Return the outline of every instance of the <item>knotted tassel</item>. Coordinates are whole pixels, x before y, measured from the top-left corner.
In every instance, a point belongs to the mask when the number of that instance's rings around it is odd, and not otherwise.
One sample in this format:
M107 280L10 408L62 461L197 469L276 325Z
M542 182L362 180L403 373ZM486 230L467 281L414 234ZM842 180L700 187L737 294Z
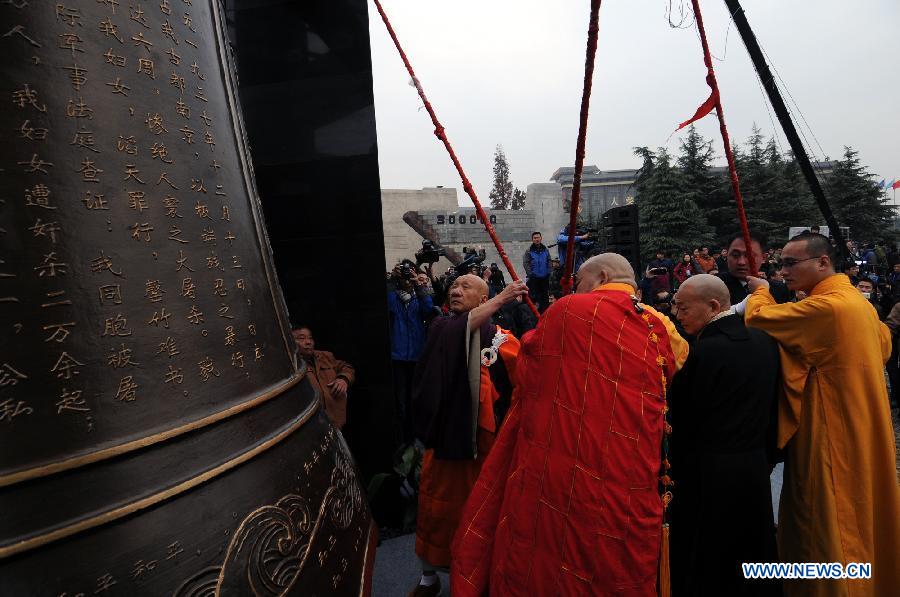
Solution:
M662 527L661 542L661 550L659 564L659 597L671 597L671 581L670 570L669 547L669 524L665 523Z

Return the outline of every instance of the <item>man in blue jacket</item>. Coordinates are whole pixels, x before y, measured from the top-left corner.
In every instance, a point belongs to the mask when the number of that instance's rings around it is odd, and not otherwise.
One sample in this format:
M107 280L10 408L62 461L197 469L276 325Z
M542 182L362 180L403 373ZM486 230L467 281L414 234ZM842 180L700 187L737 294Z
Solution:
M541 313L549 306L549 282L551 270L551 260L549 250L542 243L542 236L540 232L532 232L532 245L524 252L523 262L529 294Z
M432 292L427 276L417 274L412 263L403 263L394 268L388 287L387 296L389 312L393 382L396 407L402 427L402 440L406 445L414 440L410 412L413 373L426 339L425 321L430 315L433 307Z
M590 238L590 234L581 230L576 227L575 234L571 236L575 242L574 259L575 259L573 272L577 272L581 265L588 256L589 252L593 250L595 246L594 240ZM557 238L557 242L560 265L565 268L566 255L568 243L570 238L568 226L562 228Z

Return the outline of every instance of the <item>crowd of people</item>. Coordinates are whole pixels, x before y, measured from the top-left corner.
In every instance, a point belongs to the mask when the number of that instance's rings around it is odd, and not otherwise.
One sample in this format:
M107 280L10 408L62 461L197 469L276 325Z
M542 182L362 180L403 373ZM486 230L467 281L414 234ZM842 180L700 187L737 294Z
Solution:
M754 235L749 250L740 234L716 252L707 247L655 255L638 276L625 257L594 251L589 233L575 234L575 293L563 297L560 283L567 235L560 232L556 258L536 231L522 259L527 282L507 282L495 264L485 265L483 253L467 251L463 263L436 276L433 263L404 260L386 275L399 443L425 452L417 486L416 552L423 572L410 597L441 595L438 569L450 571L453 595L656 594L666 585L673 595L889 595L900 585L900 499L890 407L900 393L896 344L900 323L900 252L877 245L848 244L849 259L839 259L828 237L807 231L779 248ZM301 356L313 364L330 418L338 427L345 420L347 391L353 381L353 367L314 349L308 328L295 332ZM757 562L869 564L869 579L747 579L742 564ZM777 463L785 462L779 519L773 516L769 475ZM527 294L538 307L540 319L522 302Z

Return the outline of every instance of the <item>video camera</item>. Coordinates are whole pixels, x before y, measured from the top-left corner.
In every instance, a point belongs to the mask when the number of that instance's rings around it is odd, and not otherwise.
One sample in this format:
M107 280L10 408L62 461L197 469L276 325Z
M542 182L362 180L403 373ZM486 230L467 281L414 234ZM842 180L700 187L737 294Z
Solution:
M458 265L455 268L457 276L467 274L476 266L480 266L486 259L486 254L484 249L477 250L472 247L463 247L463 253L465 256L464 260Z
M430 240L426 239L422 241L422 248L415 253L417 267L423 263L432 264L436 263L440 258L446 255L445 250L441 247L435 244Z

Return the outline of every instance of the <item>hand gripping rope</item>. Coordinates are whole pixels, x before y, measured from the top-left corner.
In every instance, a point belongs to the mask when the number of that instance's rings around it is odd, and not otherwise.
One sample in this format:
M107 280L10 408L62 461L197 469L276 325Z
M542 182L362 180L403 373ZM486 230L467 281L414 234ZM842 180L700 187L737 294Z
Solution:
M412 66L403 50L386 14L379 0L373 0L376 7L393 41L435 128L434 133L445 147L462 181L464 190L471 199L475 207L476 213L483 224L513 281L519 280L514 268L497 236L493 226L488 218L449 141L444 128L439 121L433 108L426 96L422 86L415 74ZM523 298L536 317L540 315L536 307L527 294Z

